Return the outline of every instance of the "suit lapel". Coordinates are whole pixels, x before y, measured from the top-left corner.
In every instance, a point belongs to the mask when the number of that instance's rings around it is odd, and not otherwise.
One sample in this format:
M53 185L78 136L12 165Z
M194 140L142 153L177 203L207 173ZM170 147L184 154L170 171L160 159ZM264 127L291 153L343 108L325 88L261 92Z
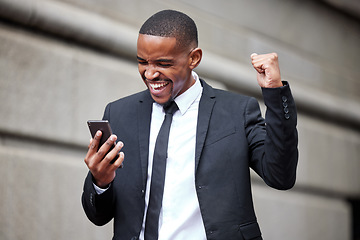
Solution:
M200 80L203 87L203 91L201 99L200 99L198 115L197 129L196 138L195 161L195 172L196 174L197 170L204 145L208 130L210 120L213 108L216 100L215 99L215 95L213 89L202 80Z
M152 109L153 100L150 95L148 90L143 93L143 98L139 100L138 109L138 131L140 151L141 165L143 181L143 188L144 190L146 186L147 172L148 164L149 142L150 128Z
M140 151L141 165L143 181L143 188L145 189L146 185L148 162L149 144L150 128L152 109L153 100L147 89L139 101L138 108L138 131ZM210 120L215 102L215 95L213 89L202 80L200 80L203 87L203 91L202 96L200 100L199 107L197 129L196 138L195 161L195 173L198 167L201 155L204 145L208 130Z

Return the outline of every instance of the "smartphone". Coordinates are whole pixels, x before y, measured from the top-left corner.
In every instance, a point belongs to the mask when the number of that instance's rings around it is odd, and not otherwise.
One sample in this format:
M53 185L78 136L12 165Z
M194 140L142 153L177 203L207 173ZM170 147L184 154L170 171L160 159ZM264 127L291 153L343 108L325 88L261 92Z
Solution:
M99 148L101 147L112 134L111 126L107 120L89 120L87 122L92 138L94 138L96 133L98 130L102 131L102 136L100 140ZM110 148L109 152L110 151L114 148L115 144Z

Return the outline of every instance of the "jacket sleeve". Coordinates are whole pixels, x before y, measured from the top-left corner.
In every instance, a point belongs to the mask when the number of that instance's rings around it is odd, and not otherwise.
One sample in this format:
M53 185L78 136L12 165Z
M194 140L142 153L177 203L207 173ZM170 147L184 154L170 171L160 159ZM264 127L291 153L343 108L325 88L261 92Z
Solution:
M110 186L106 191L101 194L97 194L93 184L93 178L91 172L89 171L84 183L82 198L82 202L83 208L86 214L90 221L99 226L104 225L109 222L113 218L114 210L113 208L114 204L114 196L112 184ZM106 108L103 119L108 119L110 104Z
M268 185L277 189L284 190L292 188L295 183L296 177L296 171L298 159L298 138L296 126L297 124L297 115L295 103L291 93L289 85L285 82L284 87L269 89L264 87L262 90L264 101L267 108L265 116L265 123L262 118L257 101L254 99L248 102L245 115L246 121L246 131L251 155L250 158L250 165L265 182Z
M89 220L96 225L100 226L104 225L110 221L113 217L114 209L113 211L114 201L113 194L113 190L112 183L110 186L105 192L99 195L96 192L93 185L92 174L89 172L85 180L83 192L82 197L82 202L83 208Z

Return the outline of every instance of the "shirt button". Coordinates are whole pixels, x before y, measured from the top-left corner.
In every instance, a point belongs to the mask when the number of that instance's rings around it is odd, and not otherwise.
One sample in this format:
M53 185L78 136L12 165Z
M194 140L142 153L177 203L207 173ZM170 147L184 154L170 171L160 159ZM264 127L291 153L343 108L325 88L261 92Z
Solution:
M282 96L282 100L283 102L287 102L287 100L288 100L286 96Z
M283 116L285 116L285 119L289 119L290 117L291 116L287 113Z

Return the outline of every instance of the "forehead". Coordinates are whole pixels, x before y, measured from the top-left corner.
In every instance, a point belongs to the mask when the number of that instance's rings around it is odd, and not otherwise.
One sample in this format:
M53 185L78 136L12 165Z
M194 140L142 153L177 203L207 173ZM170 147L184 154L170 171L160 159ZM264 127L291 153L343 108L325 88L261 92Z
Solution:
M175 37L167 37L155 36L151 35L139 34L137 44L137 54L142 56L143 57L150 56L154 57L159 56L170 56L175 55L181 52L178 46L177 47L177 42Z

